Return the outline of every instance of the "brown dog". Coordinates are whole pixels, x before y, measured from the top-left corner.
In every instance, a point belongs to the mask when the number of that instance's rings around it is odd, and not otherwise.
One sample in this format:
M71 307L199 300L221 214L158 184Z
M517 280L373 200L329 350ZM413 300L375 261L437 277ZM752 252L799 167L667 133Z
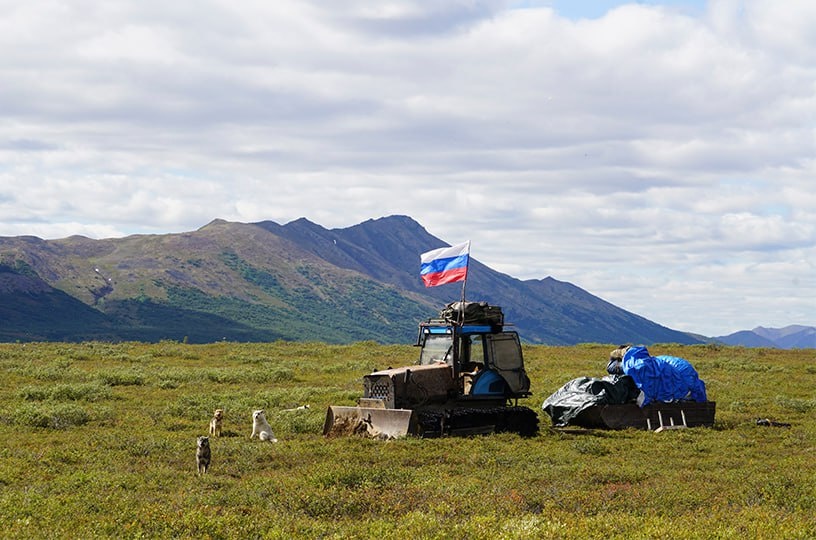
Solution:
M210 422L209 431L210 436L216 437L220 437L222 431L223 409L216 409Z

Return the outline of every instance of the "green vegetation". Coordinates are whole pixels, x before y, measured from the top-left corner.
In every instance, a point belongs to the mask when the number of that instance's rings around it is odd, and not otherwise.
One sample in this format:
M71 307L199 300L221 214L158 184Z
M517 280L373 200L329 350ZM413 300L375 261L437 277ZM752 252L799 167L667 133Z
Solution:
M305 265L298 266L295 273L310 280L282 286L287 280L255 267L233 253L223 252L219 260L245 284L226 294L217 290L206 291L187 283L196 281L193 277L172 281L152 279L153 296L146 294L143 287L138 294L130 298L100 297L95 309L57 289L52 289L44 282L37 282L42 290L3 293L0 309L0 341L137 341L156 342L169 339L191 343L210 343L221 340L236 342L265 342L279 340L309 340L338 343L372 340L382 343L404 343L414 339L417 322L436 313L403 296L394 288L355 275L332 280L321 277L319 270ZM22 276L14 269L31 270L27 263L17 260L14 267L0 264L0 271Z
M370 341L346 345L293 342L190 344L166 340L155 344L105 342L0 344L0 438L0 517L4 538L467 538L471 539L606 538L816 538L816 365L812 349L787 351L706 346L651 346L652 354L671 354L689 359L699 371L718 410L716 427L662 432L553 430L542 412L542 434L529 440L507 434L466 438L378 441L355 438L325 440L320 434L327 404L353 404L361 391L361 376L375 368L411 364L417 352L411 346L383 346ZM538 411L544 398L574 376L603 374L610 345L586 345L571 347L524 346L535 396L527 404ZM212 439L213 465L206 477L195 475L195 437L204 434L214 408L226 409L223 437ZM274 445L249 439L252 409L264 408L280 442ZM759 417L791 423L790 428L757 426ZM311 409L286 411L308 403Z

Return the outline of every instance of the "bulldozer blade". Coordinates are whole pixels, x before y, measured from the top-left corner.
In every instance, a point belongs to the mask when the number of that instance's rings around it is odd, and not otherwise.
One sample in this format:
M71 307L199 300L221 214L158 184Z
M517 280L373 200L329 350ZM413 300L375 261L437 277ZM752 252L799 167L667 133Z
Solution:
M359 435L373 438L390 439L402 437L414 432L413 410L404 409L392 409L346 406L329 406L324 425L323 434L328 437Z

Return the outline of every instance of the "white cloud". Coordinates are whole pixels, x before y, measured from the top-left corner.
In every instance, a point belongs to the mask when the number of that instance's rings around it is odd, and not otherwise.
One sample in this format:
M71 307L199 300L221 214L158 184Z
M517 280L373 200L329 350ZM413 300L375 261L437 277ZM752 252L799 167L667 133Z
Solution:
M713 335L761 325L815 324L816 194L812 188L816 168L816 9L810 1L711 0L699 11L695 2L619 4L604 16L562 17L558 2L369 2L335 5L322 2L55 2L36 0L28 3L0 2L0 78L0 235L32 234L48 238L82 234L99 237L192 230L217 217L239 221L288 221L304 216L326 227L344 227L384 215L407 214L448 243L472 239L475 258L521 279L555 276L666 326Z

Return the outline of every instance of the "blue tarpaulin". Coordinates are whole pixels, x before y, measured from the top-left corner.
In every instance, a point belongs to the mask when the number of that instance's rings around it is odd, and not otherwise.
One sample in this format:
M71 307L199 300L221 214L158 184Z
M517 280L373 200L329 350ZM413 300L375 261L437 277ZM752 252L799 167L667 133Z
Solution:
M653 402L670 402L684 399L700 402L707 401L705 384L699 377L695 369L687 360L672 356L651 356L646 348L641 346L633 346L628 349L623 356L622 367L624 374L630 376L644 395L641 407Z

